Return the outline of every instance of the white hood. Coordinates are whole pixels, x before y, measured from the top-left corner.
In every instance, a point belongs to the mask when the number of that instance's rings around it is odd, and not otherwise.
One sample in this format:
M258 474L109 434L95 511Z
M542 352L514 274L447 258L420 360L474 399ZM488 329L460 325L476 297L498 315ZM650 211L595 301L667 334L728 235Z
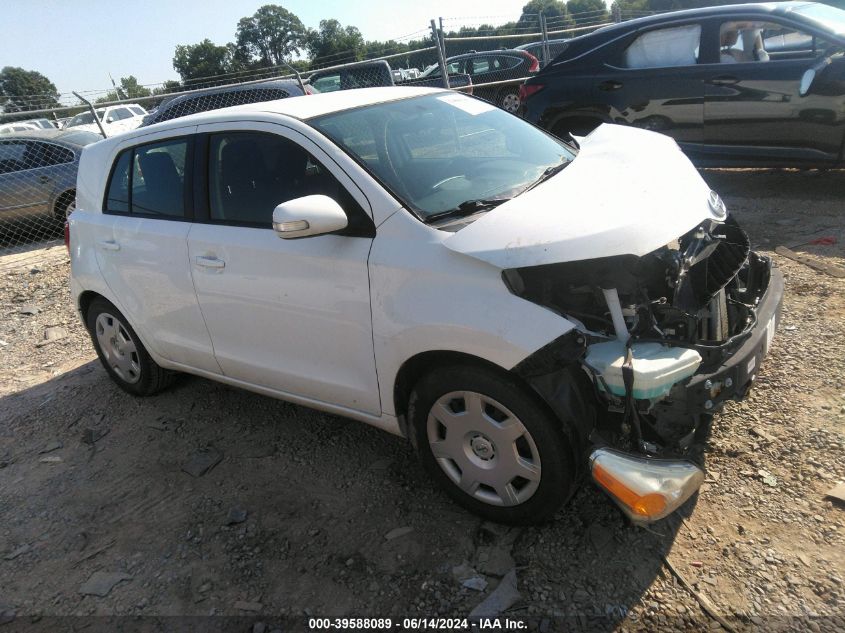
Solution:
M479 259L501 268L514 268L627 254L644 255L681 236L705 219L714 217L709 200L710 189L672 139L656 133L617 125L602 125L582 141L580 152L572 163L548 181L490 211L442 242L450 249Z

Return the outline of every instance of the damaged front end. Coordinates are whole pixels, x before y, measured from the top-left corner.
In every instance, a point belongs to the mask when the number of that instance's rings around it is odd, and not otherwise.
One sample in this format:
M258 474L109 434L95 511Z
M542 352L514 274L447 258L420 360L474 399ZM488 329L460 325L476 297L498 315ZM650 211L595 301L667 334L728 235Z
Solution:
M572 412L556 410L566 406L553 391L554 375L565 365L590 383L597 415L576 429L578 445L587 451L592 477L634 521L649 522L668 515L694 493L703 479L700 451L711 416L726 400L743 398L754 381L760 362L767 352L779 318L783 290L782 278L769 259L750 250L749 238L731 218L705 220L677 239L643 256L625 255L504 270L503 278L511 293L553 310L577 325L576 329L525 360L515 370L530 382L563 419L573 420Z

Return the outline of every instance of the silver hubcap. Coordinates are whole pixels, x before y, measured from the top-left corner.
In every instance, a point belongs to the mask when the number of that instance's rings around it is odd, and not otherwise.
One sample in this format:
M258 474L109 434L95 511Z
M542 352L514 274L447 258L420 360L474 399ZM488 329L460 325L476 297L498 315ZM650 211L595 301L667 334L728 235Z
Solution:
M107 313L101 313L97 318L95 325L97 339L107 364L124 381L130 384L137 383L140 378L140 362L136 345L123 324L115 317Z
M444 395L432 407L427 420L427 436L431 450L439 466L450 479L466 493L487 504L501 506L514 506L525 502L537 491L541 477L541 467L539 453L533 439L521 421L505 407L490 397L472 391L456 391Z
M515 112L518 110L520 103L518 95L510 93L503 97L502 104L502 108L511 113Z

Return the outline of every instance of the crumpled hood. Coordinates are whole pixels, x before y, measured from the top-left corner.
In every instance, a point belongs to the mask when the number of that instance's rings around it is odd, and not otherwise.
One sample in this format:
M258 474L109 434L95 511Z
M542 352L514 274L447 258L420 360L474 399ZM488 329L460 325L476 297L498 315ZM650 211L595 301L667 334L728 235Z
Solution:
M710 205L710 189L672 139L664 135L629 127L604 124L581 141L581 150L573 162L561 172L543 184L493 209L442 242L446 247L505 269L629 254L642 256L679 237L707 218L715 217Z

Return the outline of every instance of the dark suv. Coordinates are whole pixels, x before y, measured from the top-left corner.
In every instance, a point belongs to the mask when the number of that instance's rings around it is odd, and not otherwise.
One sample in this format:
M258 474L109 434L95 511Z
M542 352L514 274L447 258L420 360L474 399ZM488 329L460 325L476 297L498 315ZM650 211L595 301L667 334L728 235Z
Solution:
M473 52L447 58L447 71L450 77L455 74L465 74L470 76L473 87L473 94L489 101L514 114L519 108L519 81L536 73L539 69L539 61L535 56L523 50L504 50ZM436 65L423 72L422 77L440 77L440 67ZM495 84L489 86L482 84Z
M305 92L295 80L272 80L259 83L231 86L206 90L199 92L181 95L165 101L157 108L144 117L142 126L145 126L201 112L232 106L280 99L307 94L310 89L306 86Z
M841 163L845 118L845 11L811 1L713 7L663 14L617 24L574 39L555 60L521 87L522 116L559 136L584 135L603 122L625 124L664 133L674 138L696 165L709 166L826 166Z

